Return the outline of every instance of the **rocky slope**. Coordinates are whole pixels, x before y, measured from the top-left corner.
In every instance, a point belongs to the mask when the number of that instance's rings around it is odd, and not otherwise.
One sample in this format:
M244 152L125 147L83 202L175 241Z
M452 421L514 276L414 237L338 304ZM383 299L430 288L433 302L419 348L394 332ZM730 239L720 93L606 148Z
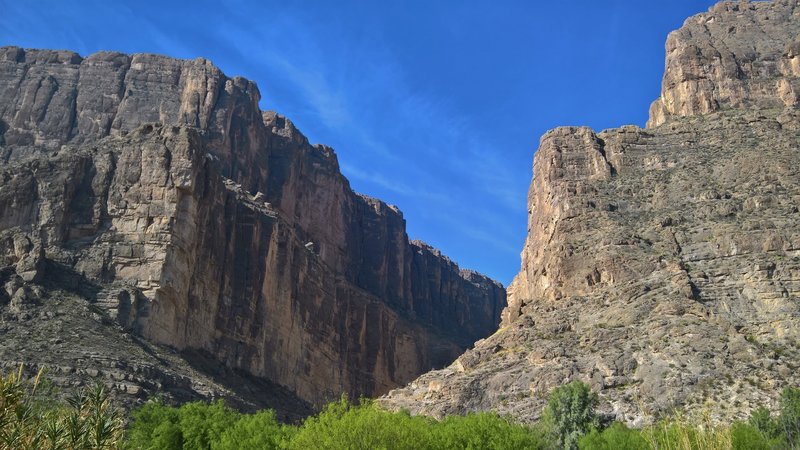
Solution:
M634 424L680 408L693 412L706 411L716 418L745 415L754 405L772 405L783 386L800 384L800 175L796 170L800 152L800 112L796 96L800 91L800 4L793 1L722 3L690 19L667 39L666 67L661 97L653 104L647 130L630 125L597 133L586 127L557 128L543 136L534 159L534 175L529 194L529 228L520 271L509 289L509 307L504 311L501 329L445 369L428 373L404 388L393 391L381 400L385 405L433 415L492 409L530 422L537 418L551 389L575 378L589 383L600 393L602 411Z
M43 351L17 355L22 329L42 328L50 303L82 297L103 318L95 326L108 326L109 349L97 348L95 357L120 366L113 371L96 369L114 386L113 377L142 381L130 393L142 397L157 391L159 384L127 369L136 362L116 363L132 355L129 332L147 339L142 345L174 349L256 380L267 379L315 406L345 391L355 396L381 394L430 369L448 364L473 342L495 330L506 299L503 286L479 274L465 271L430 247L407 239L402 213L394 206L354 193L342 175L332 148L311 144L285 117L258 109L259 93L255 84L242 78L229 78L206 60L183 61L155 55L102 52L83 58L72 52L0 47L0 286L3 321L27 324L3 327L2 361L69 366L64 384L83 383L91 358L81 359L88 367L80 367L73 352ZM82 338L50 337L78 347L86 345ZM81 318L70 308L62 308L71 320Z

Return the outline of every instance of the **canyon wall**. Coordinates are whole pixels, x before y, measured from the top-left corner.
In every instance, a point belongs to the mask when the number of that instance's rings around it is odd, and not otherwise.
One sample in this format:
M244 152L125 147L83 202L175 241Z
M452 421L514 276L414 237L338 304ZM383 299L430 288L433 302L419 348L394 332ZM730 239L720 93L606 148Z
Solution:
M661 96L652 106L648 129L630 126L596 132L586 127L561 127L544 134L535 155L529 198L528 236L521 254L521 269L508 290L509 300L499 332L482 341L446 369L432 372L382 398L383 405L434 415L493 409L529 422L538 418L551 390L574 379L585 381L600 395L601 412L636 425L680 409L690 414L709 414L715 419L743 418L758 405L774 406L782 387L800 384L800 174L796 170L800 152L800 111L798 105L797 39L800 34L800 5L794 1L721 3L689 20L666 40L666 68Z
M395 206L352 192L331 147L310 144L286 117L259 109L260 94L254 83L239 77L229 78L205 59L185 61L155 55L102 52L83 58L72 52L0 47L0 254L4 287L0 300L19 315L26 303L41 304L64 290L86 298L128 331L178 350L200 352L228 368L276 382L315 406L346 392L353 396L381 394L429 369L446 365L477 340L495 330L505 301L504 287L484 276L464 270L425 244L407 239L404 216Z

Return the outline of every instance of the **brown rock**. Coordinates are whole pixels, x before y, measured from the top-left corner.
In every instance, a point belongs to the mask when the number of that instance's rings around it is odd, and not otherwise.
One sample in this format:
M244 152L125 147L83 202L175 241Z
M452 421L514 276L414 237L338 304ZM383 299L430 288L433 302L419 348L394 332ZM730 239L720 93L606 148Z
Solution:
M425 244L408 241L403 214L394 206L354 193L341 173L333 149L311 144L285 117L258 109L259 93L255 84L242 78L229 78L206 60L183 61L155 55L127 55L105 52L82 58L74 53L0 48L0 234L31 239L24 252L3 250L4 270L28 283L37 283L43 266L49 288L70 290L92 300L129 330L180 350L203 352L227 367L276 382L316 405L347 392L353 396L381 394L432 368L448 365L466 348L495 329L506 300L503 286L479 274L464 270Z

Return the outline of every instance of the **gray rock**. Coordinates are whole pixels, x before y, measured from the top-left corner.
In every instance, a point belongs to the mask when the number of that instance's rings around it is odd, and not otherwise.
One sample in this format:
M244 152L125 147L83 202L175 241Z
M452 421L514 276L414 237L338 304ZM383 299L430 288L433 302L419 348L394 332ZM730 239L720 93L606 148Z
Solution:
M795 207L800 200L798 111L796 102L786 102L777 85L797 87L800 74L794 70L800 11L796 1L721 3L706 13L688 19L683 27L670 35L663 89L646 130L629 126L597 132L585 127L562 127L544 134L535 155L529 198L529 232L522 254L522 268L511 286L500 330L443 370L433 371L382 398L382 405L435 416L489 409L531 422L540 415L550 390L575 378L588 383L600 394L602 412L638 425L680 408L689 415L709 413L714 420L742 419L759 404L774 408L783 386L800 384L800 218Z

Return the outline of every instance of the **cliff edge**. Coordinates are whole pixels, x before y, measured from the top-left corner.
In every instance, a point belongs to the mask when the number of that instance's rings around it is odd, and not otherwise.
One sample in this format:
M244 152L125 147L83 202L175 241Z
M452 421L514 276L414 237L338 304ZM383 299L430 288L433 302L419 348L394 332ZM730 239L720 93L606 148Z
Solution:
M631 126L597 132L585 127L562 127L544 134L535 155L529 196L528 236L521 254L522 267L509 289L509 302L499 331L482 341L447 368L427 374L382 398L383 405L436 416L484 409L508 413L524 421L536 421L552 388L576 379L589 383L600 395L602 412L635 425L681 408L690 414L707 411L716 419L742 418L758 405L774 405L782 387L800 383L800 176L795 168L800 154L799 59L800 5L795 1L721 3L687 20L681 29L668 35L662 95L652 106L648 129Z
M4 343L0 357L5 367L24 362L34 366L61 367L59 381L65 386L81 385L91 378L101 378L121 395L141 399L161 390L180 398L216 396L189 377L177 386L150 373L162 369L156 359L140 372L129 368L143 366L130 345L114 345L120 339L182 355L201 372L223 382L230 371L247 380L268 380L308 404L318 406L346 391L352 396L381 394L430 369L448 364L476 340L494 331L506 301L504 287L486 277L465 271L427 246L407 239L404 216L395 206L352 192L331 147L310 144L286 117L259 109L260 92L254 83L241 77L229 78L205 59L186 61L156 55L103 52L84 57L72 52L4 47L0 49L0 287ZM99 340L88 356L73 351L91 345L64 327L74 319L87 334L105 329L106 350ZM55 307L63 301L75 306L83 300L93 315L77 307ZM252 394L232 393L245 401Z

